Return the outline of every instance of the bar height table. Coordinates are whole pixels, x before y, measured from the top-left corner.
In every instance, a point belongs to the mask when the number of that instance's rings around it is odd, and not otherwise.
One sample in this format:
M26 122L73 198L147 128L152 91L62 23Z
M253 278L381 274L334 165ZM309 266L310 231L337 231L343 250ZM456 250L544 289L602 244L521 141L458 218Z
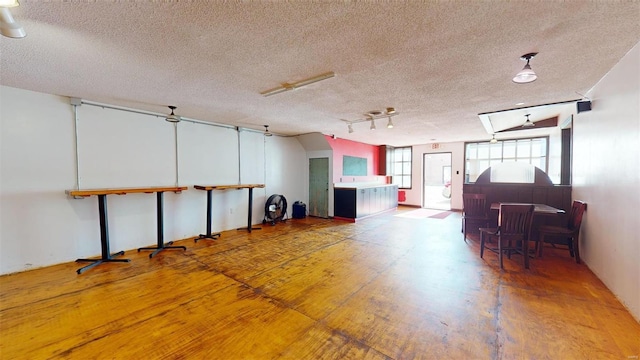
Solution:
M221 233L212 233L211 227L212 217L212 190L241 189L247 188L249 190L248 207L248 223L247 228L241 228L237 230L242 230L246 229L249 232L254 229L261 229L258 227L252 227L252 212L253 190L255 188L264 188L265 184L238 184L234 185L194 185L195 189L207 191L207 203L206 234L201 234L193 241L197 241L201 239L215 239L220 237Z
M98 196L98 207L100 223L101 247L101 257L97 259L77 259L76 262L92 262L76 271L80 274L104 262L129 262L131 259L114 259L114 257L124 255L124 250L111 254L109 247L108 219L107 204L106 196L111 194L120 195L124 195L128 193L158 193L158 229L159 233L158 238L158 245L159 251L167 247L161 242L162 236L162 192L167 191L180 192L187 189L187 187L150 187L146 188L130 188L108 189L70 190L65 191L66 194L75 198L84 198L94 195Z

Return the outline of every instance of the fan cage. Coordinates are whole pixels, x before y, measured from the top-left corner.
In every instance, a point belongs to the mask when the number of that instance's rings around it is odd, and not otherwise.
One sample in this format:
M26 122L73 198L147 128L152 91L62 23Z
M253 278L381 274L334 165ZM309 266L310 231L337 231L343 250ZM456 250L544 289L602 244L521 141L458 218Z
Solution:
M269 222L273 225L277 222L286 220L287 214L287 209L288 207L286 199L283 195L277 194L272 194L267 200L265 204L265 214L263 224Z

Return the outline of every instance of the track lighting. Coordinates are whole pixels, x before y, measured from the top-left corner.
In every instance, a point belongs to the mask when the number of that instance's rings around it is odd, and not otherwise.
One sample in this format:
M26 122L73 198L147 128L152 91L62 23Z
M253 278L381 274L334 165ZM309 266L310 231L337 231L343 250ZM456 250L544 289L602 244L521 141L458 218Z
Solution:
M364 118L355 120L350 120L340 119L343 121L347 122L348 130L349 133L354 133L353 124L363 122L370 122L369 130L376 130L375 119L381 119L388 118L387 128L391 130L394 126L392 119L392 117L399 114L394 107L389 107L384 111L376 110L370 111L364 114L365 116Z
M8 7L14 7L19 5L18 0L0 0L0 34L6 37L15 38L23 38L27 35L23 27L15 21Z
M521 59L527 62L523 69L513 78L513 82L518 83L529 83L534 81L537 79L537 75L535 73L531 68L529 64L530 59L537 55L537 53L527 53L529 54L521 55Z
M290 83L284 83L277 87L261 92L260 94L266 97L288 91L297 89L317 82L331 78L335 76L335 72L328 72L316 76L299 81Z

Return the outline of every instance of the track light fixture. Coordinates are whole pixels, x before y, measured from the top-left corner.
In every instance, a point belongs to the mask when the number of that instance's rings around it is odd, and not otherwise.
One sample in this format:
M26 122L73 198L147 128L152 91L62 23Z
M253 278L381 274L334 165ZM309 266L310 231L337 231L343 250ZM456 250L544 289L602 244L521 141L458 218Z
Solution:
M168 106L169 109L171 109L171 113L164 119L168 122L175 123L177 123L181 121L181 117L179 115L175 115L173 111L177 108L174 106Z
M23 38L27 35L23 27L15 21L9 9L10 7L14 7L19 6L19 2L16 0L0 0L0 34L6 37L15 38Z
M266 97L288 91L297 89L317 82L331 78L335 76L335 72L328 72L316 76L299 81L290 83L283 83L279 86L262 92L260 94Z
M530 59L537 55L537 53L527 53L529 54L521 55L521 59L527 62L523 69L511 80L516 83L529 83L534 81L537 79L537 75L535 73L531 68L529 64Z
M399 115L395 108L389 107L384 111L375 110L364 113L365 117L360 119L354 120L350 120L340 119L343 121L347 122L348 130L349 133L354 133L353 124L363 122L370 122L369 130L376 130L375 120L379 119L388 118L387 128L391 129L395 126L392 121L393 116Z

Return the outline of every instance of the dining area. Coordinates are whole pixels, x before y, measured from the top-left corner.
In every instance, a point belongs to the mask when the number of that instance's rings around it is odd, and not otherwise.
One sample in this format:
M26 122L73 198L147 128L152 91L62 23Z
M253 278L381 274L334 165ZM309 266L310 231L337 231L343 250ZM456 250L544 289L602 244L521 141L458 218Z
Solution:
M464 184L463 196L462 227L463 238L466 243L472 233L479 242L479 258L484 258L486 250L496 254L500 265L500 270L504 269L504 257L512 260L512 255L516 255L520 264L526 269L530 268L532 259L542 258L545 247L561 248L567 250L569 255L576 263L580 264L579 238L581 223L587 207L585 202L571 199L571 185L553 185L547 175L541 171L530 177L533 181L527 183L503 182L491 177L491 167L474 184Z

